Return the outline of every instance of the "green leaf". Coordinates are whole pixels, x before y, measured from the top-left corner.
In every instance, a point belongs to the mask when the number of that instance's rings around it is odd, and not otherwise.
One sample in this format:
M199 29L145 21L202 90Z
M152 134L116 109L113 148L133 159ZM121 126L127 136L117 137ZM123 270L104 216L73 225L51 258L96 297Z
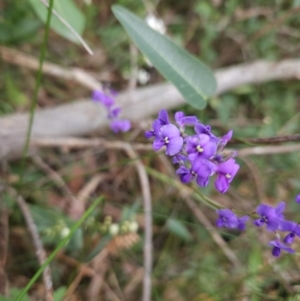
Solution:
M82 34L85 27L85 22L86 22L84 14L77 7L72 0L55 0L53 9L80 35ZM51 20L50 27L57 33L67 39L75 43L79 43L78 39L74 35L53 13ZM42 3L38 0L29 0L33 8L38 16L42 21L42 22L46 23L47 12L48 8Z
M65 287L61 287L56 290L55 291L53 295L54 299L54 301L59 301L63 300L63 298L65 295L67 291L67 288Z
M192 239L191 235L185 225L180 221L176 219L170 218L169 218L166 225L169 231L174 234L183 239L187 241L191 241Z
M172 42L168 37L164 36L152 29L143 21L135 15L126 9L115 4L112 9L116 17L121 23L133 41L140 50L151 62L156 69L167 79L174 84L188 103L197 109L203 109L206 105L206 100L208 96L212 96L216 89L216 81L212 72L203 64L197 59L186 51L182 49Z
M206 66L193 56L179 47L167 37L160 34L152 29L143 21L131 12L120 6L114 5L112 9L117 19L118 19L141 52L145 55L164 77L174 84L190 105L197 109L203 109L206 105L206 100L208 96L212 96L215 92L216 88L216 81L211 71Z

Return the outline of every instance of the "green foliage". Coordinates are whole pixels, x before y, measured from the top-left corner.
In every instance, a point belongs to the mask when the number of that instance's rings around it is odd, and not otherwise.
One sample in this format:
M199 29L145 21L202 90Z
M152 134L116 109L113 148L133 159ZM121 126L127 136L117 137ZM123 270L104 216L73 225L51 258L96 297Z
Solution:
M23 92L19 90L18 87L13 79L7 74L6 78L5 87L6 89L7 103L9 103L14 106L18 107L22 107L28 104L29 102L28 98L27 98L26 94L22 93Z
M20 43L27 40L33 36L37 31L40 27L41 23L34 16L30 11L30 7L26 1L8 1L6 0L1 4L4 5L4 9L0 9L0 43L7 44Z
M80 36L83 32L85 27L85 22L86 22L84 14L78 8L72 0L56 0L54 3L54 10L75 30ZM78 39L74 35L61 21L53 12L52 15L50 26L55 32L67 39L75 43L79 43ZM43 3L38 0L29 0L30 3L38 16L43 23L46 23L47 11L47 7Z
M169 218L167 221L166 226L169 231L180 238L181 238L186 241L191 241L192 239L192 237L186 226L180 220L172 218Z
M115 15L124 27L134 42L144 55L146 55L154 66L158 69L163 76L173 83L185 98L190 105L197 109L203 109L206 105L206 98L214 94L216 87L216 82L211 71L197 59L176 45L171 40L152 29L144 22L136 16L127 10L119 6L113 6L113 11Z

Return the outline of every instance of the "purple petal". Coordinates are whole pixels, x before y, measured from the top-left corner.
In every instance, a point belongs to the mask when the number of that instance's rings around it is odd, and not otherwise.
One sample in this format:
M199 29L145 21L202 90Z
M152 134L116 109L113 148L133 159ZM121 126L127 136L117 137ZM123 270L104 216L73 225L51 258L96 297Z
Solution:
M195 125L198 121L197 117L193 116L185 116L183 119L183 125L187 125L191 126Z
M191 182L193 180L194 176L190 173L186 174L181 174L180 177L181 182L186 184L187 183Z
M209 181L210 178L208 177L203 177L197 176L196 181L197 184L201 187L206 187L208 185Z
M166 148L167 146L166 153L167 155L171 156L175 155L181 151L183 144L183 138L181 137L170 138L168 145L167 143Z
M298 194L295 199L296 202L300 204L300 194Z
M259 215L264 216L275 216L276 214L274 208L268 205L264 204L260 204L256 209L256 211Z
M199 134L198 137L198 145L204 146L205 145L209 142L210 138L208 135L204 134Z
M190 173L190 171L187 167L183 166L181 166L176 170L176 174L181 174Z
M168 137L169 139L182 136L181 135L180 132L178 128L172 124L168 124L161 127L161 133L163 137ZM182 140L183 142L183 139Z
M216 211L223 222L223 226L224 226L228 228L237 228L238 224L238 219L236 215L229 209L220 209ZM220 225L220 222L219 223Z
M287 235L286 236L283 241L284 241L285 244L289 244L293 243L293 242L295 238L295 234L294 233L290 233Z
M174 117L177 124L182 127L184 125L183 123L183 119L185 116L185 114L181 111L179 111L175 113Z
M279 223L279 229L282 231L286 231L291 232L295 230L297 226L298 225L294 222L293 221L281 220Z
M297 224L293 231L299 238L300 236L300 226Z
M143 134L146 136L144 137L148 139L155 136L154 131L147 131Z
M101 91L97 90L94 90L92 96L93 101L102 103L102 104L108 108L112 106L115 102L115 100L113 98L106 94Z
M228 180L228 181L230 184L237 173L240 167L239 165L235 163L233 166L233 168L231 172L231 176Z
M267 228L267 230L272 232L277 230L279 224L277 220L269 219L267 223L266 230Z
M231 130L221 138L223 139L221 140L225 141L225 144L227 144L228 140L229 142L232 137L233 131Z
M203 157L208 159L212 157L216 152L217 148L217 145L214 143L210 142L206 144L203 148L204 149L203 154L202 152Z
M119 115L121 111L121 108L118 107L110 110L109 109L108 118L117 118Z
M278 247L274 246L272 250L272 255L275 257L279 257L281 252L281 249Z
M192 169L196 172L199 177L206 178L210 176L211 176L215 169L215 164L207 160L203 159L199 159L192 162Z
M269 244L270 245L281 250L281 249L287 252L292 254L296 252L291 248L285 245L281 242L278 240L273 240L275 241L270 241ZM277 254L279 255L276 255L272 254L275 256L279 256L280 252L278 254L278 250L277 249L276 254Z
M283 212L285 208L285 204L286 206L285 202L281 202L275 207L275 211L278 217L279 218L283 218Z
M126 132L130 130L131 126L131 124L129 120L116 120L111 122L110 126L113 132L117 133L121 131L124 132Z
M244 231L246 227L246 224L249 219L249 216L245 215L247 216L240 217L238 220L238 228L240 231Z
M185 155L181 154L178 154L174 156L173 159L173 163L176 164L182 164L188 160L188 159Z
M258 227L262 226L264 222L263 221L262 219L258 219L254 221L253 220L253 224L257 226Z
M215 187L220 193L224 193L228 190L229 186L228 182L225 176L221 174L218 174L218 175L215 181Z
M224 226L224 222L223 222L222 218L218 218L216 221L216 226L220 228Z
M163 146L165 145L165 141L163 140L155 140L152 145L154 150L157 151Z
M198 134L203 134L210 135L210 126L209 128L203 124L201 123L197 123L194 128L195 132Z
M170 123L169 120L168 114L166 110L165 111L164 109L160 111L158 115L158 119L161 123L161 125L166 125Z
M228 160L224 162L219 164L218 167L218 171L219 173L228 174L232 174L233 170L236 173L239 167L238 164L236 164L235 160L231 158L231 159ZM235 166L236 165L238 166Z

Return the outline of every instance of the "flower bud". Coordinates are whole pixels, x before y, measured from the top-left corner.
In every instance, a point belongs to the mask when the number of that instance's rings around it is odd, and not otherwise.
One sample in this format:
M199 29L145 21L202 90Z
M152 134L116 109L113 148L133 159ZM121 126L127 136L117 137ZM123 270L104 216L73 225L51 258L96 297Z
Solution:
M119 234L120 229L118 224L114 223L110 225L109 230L109 234L113 236L115 236Z

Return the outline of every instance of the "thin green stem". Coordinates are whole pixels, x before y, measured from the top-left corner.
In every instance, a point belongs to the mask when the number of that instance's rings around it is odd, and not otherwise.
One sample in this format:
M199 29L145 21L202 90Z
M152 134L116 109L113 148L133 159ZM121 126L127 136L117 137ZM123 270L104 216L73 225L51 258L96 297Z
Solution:
M103 197L99 197L99 198L95 200L93 204L90 207L74 225L71 229L69 234L63 239L55 249L49 256L42 266L39 269L26 286L17 297L14 301L21 301L22 299L28 291L36 281L42 273L46 266L50 264L50 262L54 259L57 254L68 242L71 237L75 232L81 225L86 218L94 211L96 207L103 199Z
M182 191L185 190L191 194L194 198L200 201L210 207L214 209L219 209L224 208L222 205L216 202L208 197L203 195L199 190L194 187L192 187L192 188L182 184L176 180L169 177L151 168L145 166L147 173L154 177L163 182L171 185Z
M40 87L42 75L42 68L45 57L47 47L47 43L49 35L50 24L54 2L54 0L50 0L48 10L46 22L45 32L43 42L40 53L39 64L39 68L36 77L35 84L35 88L33 98L30 109L30 114L28 127L27 131L26 138L22 154L21 171L20 179L20 183L22 183L25 170L25 163L29 148L30 141L33 123L35 111L37 103L38 93Z

